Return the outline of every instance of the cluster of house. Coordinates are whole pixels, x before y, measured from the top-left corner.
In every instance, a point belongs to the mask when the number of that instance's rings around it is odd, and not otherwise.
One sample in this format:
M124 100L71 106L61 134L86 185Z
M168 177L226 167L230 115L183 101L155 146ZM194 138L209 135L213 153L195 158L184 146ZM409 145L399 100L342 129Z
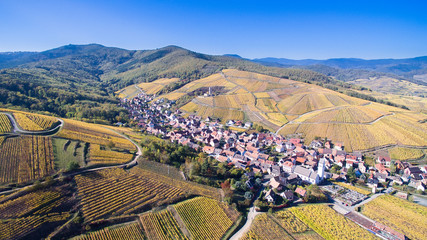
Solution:
M387 157L379 157L375 166L368 169L362 158L362 154L358 152L346 153L342 144L338 142L334 144L330 141L314 140L309 145L305 145L303 139L295 138L287 139L282 136L272 133L253 133L239 132L225 129L218 119L214 120L208 117L202 120L200 116L191 115L184 118L179 110L173 112L169 109L175 103L166 99L157 99L153 96L142 93L130 100L122 99L122 106L126 108L141 128L154 135L162 135L170 140L204 152L219 161L244 169L250 168L255 173L268 173L272 178L271 182L274 188L280 188L289 184L295 185L304 182L311 184L318 184L326 178L345 179L350 168L354 169L357 177L365 177L364 173L370 173L368 184L372 187L377 186L381 182L385 182L389 177L394 183L401 184L408 183L418 189L425 189L426 179L425 170L403 162L396 161L396 168L401 171L404 175L391 177L389 167L392 161ZM325 170L330 169L334 164L341 167L340 174L331 174ZM251 123L243 123L236 121L228 121L227 125L250 127ZM265 149L274 149L280 157L271 157Z
M381 182L383 185L386 183L401 185L407 184L409 186L421 191L425 191L427 183L427 166L420 167L418 166L414 166L407 162L398 161L392 162L390 157L386 156L379 156L376 160L375 167L368 168L369 177L367 181L368 186L373 188L378 186ZM393 176L390 168L393 163L396 170Z

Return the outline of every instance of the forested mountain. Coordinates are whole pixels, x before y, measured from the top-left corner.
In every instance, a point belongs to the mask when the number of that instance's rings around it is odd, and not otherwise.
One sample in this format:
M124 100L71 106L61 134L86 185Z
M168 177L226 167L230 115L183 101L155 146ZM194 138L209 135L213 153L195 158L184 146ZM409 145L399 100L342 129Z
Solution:
M417 76L427 74L427 56L420 57L403 59L384 59L368 60L353 58L341 58L322 60L315 60L311 59L301 60L294 60L282 58L268 58L254 59L253 61L269 66L286 67L291 67L308 69L328 75L333 76L340 80L347 81L351 81L360 78L378 77L378 75L407 80L421 84L427 84L427 80L423 81Z
M149 82L162 77L176 77L182 79L169 88L172 90L191 81L216 73L225 68L232 68L267 74L307 82L317 82L321 85L336 82L325 75L308 70L267 67L250 61L230 56L215 56L197 53L175 46L170 46L153 50L128 50L103 46L95 44L87 45L69 45L38 53L0 53L0 86L0 104L7 107L15 107L38 111L46 111L62 117L73 117L79 119L111 122L124 119L125 115L117 106L117 100L114 95L115 91L132 84L143 82Z

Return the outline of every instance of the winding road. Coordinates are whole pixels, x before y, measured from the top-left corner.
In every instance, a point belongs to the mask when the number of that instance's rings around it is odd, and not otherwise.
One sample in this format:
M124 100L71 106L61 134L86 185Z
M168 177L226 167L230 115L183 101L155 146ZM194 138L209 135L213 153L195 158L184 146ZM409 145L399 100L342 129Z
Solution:
M13 116L9 113L5 112L0 112L1 113L6 115L9 119L13 128L12 131L13 132L0 134L0 136L4 136L16 134L25 135L36 135L51 136L56 134L62 128L64 123L62 119L57 118L57 119L60 123L59 125L52 129L40 131L30 131L22 129L20 127Z
M136 154L134 158L131 162L119 165L108 166L89 169L82 169L72 172L68 173L64 173L63 176L72 176L84 173L97 171L105 169L114 168L128 168L132 167L136 165L139 158L142 154L142 150L140 146L134 141L127 136L108 127L103 127L117 134L128 140L134 144L137 149ZM21 135L35 135L52 136L59 132L65 122L61 119L57 118L60 123L61 124L52 129L43 131L29 131L21 129L14 118L10 113L0 112L6 115L10 120L13 128L11 133L0 134L0 136ZM13 190L0 191L0 194L4 194L14 192L31 186L33 185L29 185L19 188L11 189ZM55 179L59 179L58 175Z

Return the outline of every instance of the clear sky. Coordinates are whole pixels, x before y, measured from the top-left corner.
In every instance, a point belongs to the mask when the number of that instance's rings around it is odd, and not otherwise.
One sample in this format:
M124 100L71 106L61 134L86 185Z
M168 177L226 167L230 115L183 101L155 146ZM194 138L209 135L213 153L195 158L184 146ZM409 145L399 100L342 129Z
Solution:
M355 57L368 59L379 58L401 58L427 55L427 0L384 1L380 0L336 1L309 0L303 1L292 0L270 1L200 0L190 1L158 0L154 1L64 0L0 0L0 51L42 51L68 44L81 44L94 43L128 49L152 49L170 45L176 45L198 52L210 54L238 54L245 58L279 57L297 59L313 58L318 59L341 57Z

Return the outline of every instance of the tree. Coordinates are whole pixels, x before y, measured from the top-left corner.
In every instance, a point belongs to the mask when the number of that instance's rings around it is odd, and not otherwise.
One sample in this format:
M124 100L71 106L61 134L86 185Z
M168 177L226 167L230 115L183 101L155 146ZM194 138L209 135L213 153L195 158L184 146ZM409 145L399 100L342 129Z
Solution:
M349 182L354 182L356 179L357 181L357 179L354 168L352 167L351 166L348 170L347 174L346 176Z
M78 162L74 161L70 161L68 164L67 169L67 171L71 171L79 168L80 166Z
M247 191L246 193L245 191L244 198L247 199L252 199L253 197L253 193L249 191Z

